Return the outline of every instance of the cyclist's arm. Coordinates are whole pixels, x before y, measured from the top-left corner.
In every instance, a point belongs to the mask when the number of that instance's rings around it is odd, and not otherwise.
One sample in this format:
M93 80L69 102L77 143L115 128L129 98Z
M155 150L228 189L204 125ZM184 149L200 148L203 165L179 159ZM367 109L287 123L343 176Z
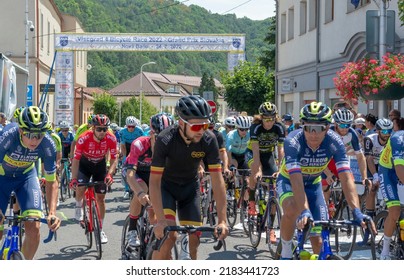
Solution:
M162 173L158 172L153 172L153 167L152 165L149 181L149 189L150 197L156 216L158 224L159 223L166 223L163 206L162 204L161 185Z
M252 141L251 144L251 146L253 154L253 164L256 168L258 171L258 169L261 165L260 158L259 144L258 141Z
M125 157L127 153L126 150L126 145L124 141L121 141L120 148L122 156Z
M290 181L292 189L294 201L295 201L296 210L300 213L304 210L309 210L309 207L307 199L304 188L303 177L301 172L298 172L290 174Z
M71 144L70 151L70 158L72 159L74 156L76 142L74 139Z
M340 173L339 174L339 179L341 183L342 188L348 204L351 210L352 209L359 208L359 201L358 196L354 182L351 172L342 172Z
M395 170L398 177L402 184L403 182L404 184L404 165L395 165Z
M365 180L367 177L367 172L366 167L367 169L366 160L364 155L361 151L361 153L357 153L356 156L358 163L359 169L361 174L362 180Z
M284 150L283 143L278 143L278 165L279 169L278 167L279 170L282 163L282 161L284 157Z
M369 170L371 174L373 174L377 173L376 165L374 163L374 157L372 155L369 155L365 156L366 158L367 167Z

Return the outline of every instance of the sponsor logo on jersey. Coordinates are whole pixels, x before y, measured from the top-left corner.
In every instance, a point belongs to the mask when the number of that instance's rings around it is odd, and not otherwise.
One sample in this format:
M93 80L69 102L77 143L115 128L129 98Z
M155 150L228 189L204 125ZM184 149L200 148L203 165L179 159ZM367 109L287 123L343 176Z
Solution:
M205 152L199 152L195 151L191 153L191 157L194 158L201 158L205 157Z

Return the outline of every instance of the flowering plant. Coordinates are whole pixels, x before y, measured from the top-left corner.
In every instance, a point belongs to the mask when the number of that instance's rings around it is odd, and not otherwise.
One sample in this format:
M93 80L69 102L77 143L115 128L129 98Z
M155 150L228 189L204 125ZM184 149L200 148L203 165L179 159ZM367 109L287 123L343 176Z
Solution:
M380 90L387 88L394 83L404 88L404 56L400 54L396 55L390 54L386 54L383 58L383 64L379 66L379 61L376 59L371 59L367 58L360 60L357 62L349 62L345 64L343 68L339 71L334 79L334 83L337 90L337 94L346 100L357 101L360 96L361 98L361 93L367 96L374 94L378 94Z

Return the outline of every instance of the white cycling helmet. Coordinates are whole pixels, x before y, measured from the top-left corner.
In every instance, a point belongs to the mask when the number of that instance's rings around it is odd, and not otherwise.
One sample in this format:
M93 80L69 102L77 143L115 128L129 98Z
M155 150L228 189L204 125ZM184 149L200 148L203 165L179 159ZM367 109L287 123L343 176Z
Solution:
M229 117L225 119L225 124L226 126L230 126L235 127L235 118L233 117Z
M118 125L116 123L112 123L111 122L110 127L113 131L116 131L118 129Z
M334 113L333 118L336 124L352 124L354 119L354 115L353 114L350 110L343 108L341 109L339 109Z
M390 119L384 118L377 120L375 126L376 126L376 130L380 130L393 129L393 123Z
M240 116L236 118L236 127L242 129L246 129L250 128L251 124L251 122L248 117L244 116Z
M59 124L59 128L62 129L70 128L69 127L69 123L68 125L67 121L61 121Z
M128 116L126 119L126 126L137 126L138 124L138 123L137 119L133 116Z

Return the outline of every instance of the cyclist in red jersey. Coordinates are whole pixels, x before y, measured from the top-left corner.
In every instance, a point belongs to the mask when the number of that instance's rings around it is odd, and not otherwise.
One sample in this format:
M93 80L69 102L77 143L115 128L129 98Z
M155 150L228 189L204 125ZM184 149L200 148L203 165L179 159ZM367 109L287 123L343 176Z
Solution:
M95 181L104 181L107 186L95 186L96 198L100 213L102 226L105 216L105 201L106 187L113 183L113 176L117 163L116 137L112 132L108 130L110 123L109 119L106 115L100 114L94 115L92 123L93 127L88 131L84 133L78 138L72 163L72 178L70 187L76 190L76 219L82 222L83 218L82 206L85 189L84 187L77 187L78 183L89 182L91 177ZM101 242L105 243L109 242L106 235L103 230L101 233ZM109 150L111 159L108 171L106 163L106 155Z

